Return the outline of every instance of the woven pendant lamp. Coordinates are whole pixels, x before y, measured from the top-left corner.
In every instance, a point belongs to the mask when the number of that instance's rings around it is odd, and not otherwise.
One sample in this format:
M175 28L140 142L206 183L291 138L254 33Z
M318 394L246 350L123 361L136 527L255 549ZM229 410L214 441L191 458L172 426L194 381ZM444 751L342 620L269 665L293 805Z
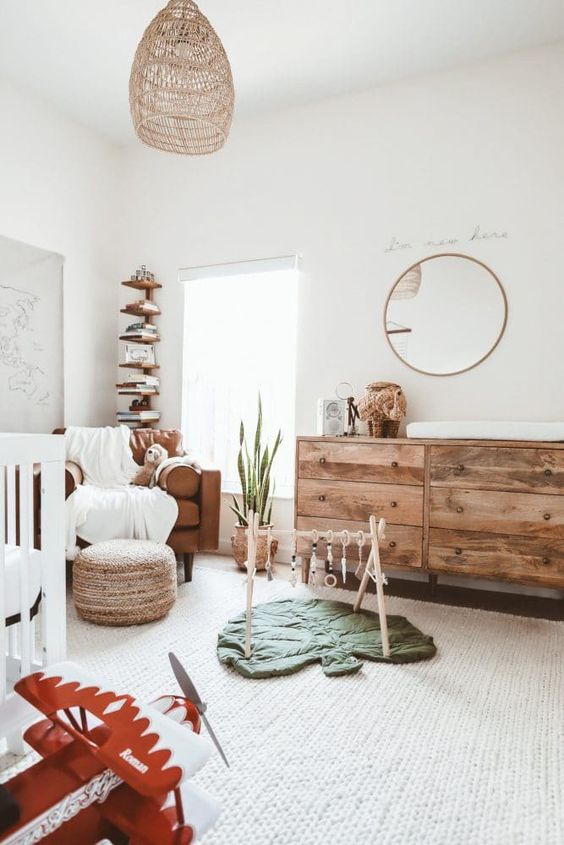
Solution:
M230 64L220 39L207 19L192 0L170 0L166 7L155 17L146 30L137 48L130 77L129 92L131 113L136 134L143 143L161 150L188 155L201 155L215 152L223 146L229 133L234 105L234 88Z
M422 279L422 274L421 265L418 264L413 267L402 276L396 284L390 297L390 300L400 300L414 298L418 294Z

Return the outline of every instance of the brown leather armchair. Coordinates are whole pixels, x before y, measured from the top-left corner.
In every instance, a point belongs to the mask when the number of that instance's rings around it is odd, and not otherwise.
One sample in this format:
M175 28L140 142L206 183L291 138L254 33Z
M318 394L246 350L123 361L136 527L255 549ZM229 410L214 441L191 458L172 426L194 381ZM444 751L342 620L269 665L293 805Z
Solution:
M183 559L186 581L192 581L193 554L198 551L214 551L218 549L219 540L220 490L221 475L219 470L202 467L201 473L189 466L179 465L165 468L160 474L158 485L176 499L178 506L178 518L166 543ZM139 465L143 464L145 452L154 443L160 444L167 450L169 457L181 456L185 454L182 443L182 433L178 430L132 429L130 443L134 459ZM65 496L67 499L82 481L82 471L76 463L66 461ZM55 429L54 434L64 434L65 428Z

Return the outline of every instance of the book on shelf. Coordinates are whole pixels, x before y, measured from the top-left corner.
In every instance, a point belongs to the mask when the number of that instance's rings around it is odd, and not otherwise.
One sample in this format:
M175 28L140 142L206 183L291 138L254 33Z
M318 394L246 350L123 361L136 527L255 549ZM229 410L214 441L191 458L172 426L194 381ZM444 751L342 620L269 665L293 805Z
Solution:
M144 388L158 390L158 384L148 383L143 378L139 378L134 381L123 381L116 384L116 388L129 389Z
M133 310L138 310L143 311L147 313L155 313L159 311L159 309L157 305L149 300L142 299L144 300L137 300L126 305L125 308Z
M137 411L133 412L129 411L123 411L117 412L118 421L124 421L122 422L139 420L146 421L158 421L160 418L160 411L147 410L145 411Z
M123 387L118 385L118 395L135 395L141 392L150 395L157 395L158 392L156 388L152 386L140 385L135 385L131 386Z
M128 384L145 385L158 387L160 383L159 377L157 376L133 374L128 374L126 378L126 383Z
M151 343L155 341L157 337L154 333L127 332L119 336L121 340L143 341L143 343Z
M129 325L125 330L125 334L136 333L142 332L143 333L152 333L157 334L157 327L149 323L143 322L137 322Z

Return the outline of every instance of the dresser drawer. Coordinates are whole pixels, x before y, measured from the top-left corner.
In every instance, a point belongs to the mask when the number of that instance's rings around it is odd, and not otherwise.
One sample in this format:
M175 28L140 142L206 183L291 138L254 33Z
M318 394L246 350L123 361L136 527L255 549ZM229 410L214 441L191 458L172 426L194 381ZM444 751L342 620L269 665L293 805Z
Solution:
M385 536L380 545L381 565L415 568L422 568L422 529L412 526L394 525L387 523ZM365 531L366 541L363 552L363 559L366 560L370 550L369 522L344 521L336 519L326 519L321 522L318 518L306 517L298 517L297 526L299 530L329 530L340 531L344 529L350 532L352 540L347 548L347 561L358 562L358 548L355 535L359 530ZM334 570L339 573L342 550L341 543L337 537L333 544ZM311 540L304 538L298 538L298 554L305 556L311 555ZM323 560L326 556L326 541L319 541L317 555Z
M564 541L553 541L541 538L502 535L489 533L444 530L434 528L430 529L428 569L435 572L467 574L477 577L508 580L521 583L542 584L549 587L564 587Z
M415 485L423 485L424 477L424 447L390 443L389 445L378 442L366 444L345 441L341 443L318 441L299 441L298 462L298 473L300 478L332 479Z
M560 496L473 490L432 487L431 492L430 519L430 527L461 530L489 532L503 534L515 534L560 539L564 539L564 497Z
M403 525L421 526L423 521L423 488L415 486L306 479L300 479L298 484L297 499L297 516L310 516L367 522L372 513L378 519L382 517L388 522Z
M532 492L547 494L564 494L564 450L541 448L515 448L468 446L432 446L430 461L431 484L435 486L460 487L467 489L498 490Z

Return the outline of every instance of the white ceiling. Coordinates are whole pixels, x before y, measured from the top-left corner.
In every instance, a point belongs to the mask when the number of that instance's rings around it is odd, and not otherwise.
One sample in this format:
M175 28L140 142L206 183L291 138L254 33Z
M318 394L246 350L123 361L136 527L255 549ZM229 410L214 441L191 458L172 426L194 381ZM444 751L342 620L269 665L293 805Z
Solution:
M201 0L199 5L221 36L232 64L236 88L238 114L295 104L331 95L370 88L381 83L564 39L564 0ZM85 124L121 144L133 140L128 103L128 76L136 46L147 25L166 0L0 0L0 75L40 95Z

